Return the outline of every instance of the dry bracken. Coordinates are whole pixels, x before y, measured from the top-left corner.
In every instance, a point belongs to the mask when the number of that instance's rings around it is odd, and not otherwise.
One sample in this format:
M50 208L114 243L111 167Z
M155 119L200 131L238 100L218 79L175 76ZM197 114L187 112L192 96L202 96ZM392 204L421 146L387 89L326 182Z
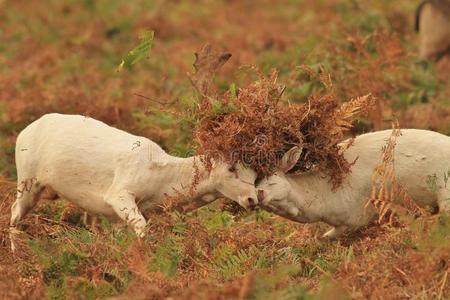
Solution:
M317 75L310 69L303 66L301 70L305 70L312 76L317 76L325 88L323 93L315 93L310 96L307 103L301 104L292 104L282 99L284 87L277 83L277 71L273 69L268 78L255 68L259 79L246 87L239 89L236 95L229 91L224 94L219 100L206 96L200 106L198 123L195 132L195 137L198 144L198 152L204 155L206 164L211 165L212 159L224 160L233 165L239 162L254 169L261 176L266 176L273 173L282 155L293 146L303 146L303 153L293 172L301 172L313 169L319 170L329 175L334 188L339 186L350 169L351 162L346 161L341 150L337 144L343 140L345 134L352 126L352 122L356 116L367 113L374 103L374 99L371 95L355 98L341 105L333 89L330 76L322 68Z

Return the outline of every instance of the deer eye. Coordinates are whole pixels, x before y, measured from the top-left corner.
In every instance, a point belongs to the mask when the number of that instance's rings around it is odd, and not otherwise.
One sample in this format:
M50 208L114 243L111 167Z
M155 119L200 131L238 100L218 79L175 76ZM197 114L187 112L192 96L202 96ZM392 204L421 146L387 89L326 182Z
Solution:
M233 173L236 172L236 167L234 166L232 166L228 168L228 171Z

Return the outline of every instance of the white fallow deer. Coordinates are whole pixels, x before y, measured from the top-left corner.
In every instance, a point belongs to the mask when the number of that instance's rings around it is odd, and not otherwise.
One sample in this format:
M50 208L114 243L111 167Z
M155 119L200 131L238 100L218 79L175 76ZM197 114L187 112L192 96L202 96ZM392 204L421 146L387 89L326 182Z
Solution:
M18 181L18 191L16 200L12 206L10 223L12 246L14 250L13 237L19 222L36 204L42 191L46 188L62 198L70 201L93 214L100 214L112 219L120 218L133 228L138 236L143 236L147 222L142 213L160 208L167 196L171 196L191 189L190 199L195 208L209 203L220 197L225 197L236 201L245 208L253 207L258 203L254 184L256 177L256 172L239 164L232 166L216 160L209 172L201 162L199 156L184 158L171 156L156 144L147 138L133 135L88 117L77 115L47 114L30 124L19 134L16 144L16 161ZM191 188L194 183L196 188Z
M262 180L257 186L260 206L265 209L279 215L300 223L311 223L321 221L333 226L333 229L324 234L323 238L333 238L347 232L351 232L371 222L376 216L373 206L367 204L370 197L372 185L372 176L374 169L381 161L383 149L392 132L390 129L361 135L355 138L350 146L344 153L345 158L351 162L357 159L343 183L338 189L334 191L328 177L316 170L301 174L285 174L293 168L300 156L302 149L295 147L287 152L280 163L279 170L273 175ZM404 129L401 136L397 137L394 151L395 174L399 184L403 187L411 198L420 206L430 206L450 213L450 137L432 131L409 129ZM436 178L436 186L432 189L426 181L430 178ZM339 145L346 148L350 141L348 139Z

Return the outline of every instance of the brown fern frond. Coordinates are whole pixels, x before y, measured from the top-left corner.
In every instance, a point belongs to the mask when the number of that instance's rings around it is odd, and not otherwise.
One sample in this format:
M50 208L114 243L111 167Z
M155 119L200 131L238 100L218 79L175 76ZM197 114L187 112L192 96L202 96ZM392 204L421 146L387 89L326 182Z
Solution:
M380 163L374 168L372 175L372 188L368 204L372 204L373 207L378 214L377 222L381 223L385 222L392 225L394 222L398 221L398 213L403 212L415 215L422 215L427 214L425 210L417 205L404 188L397 180L395 170L395 150L397 137L402 135L397 122L393 124L393 130L383 149Z
M344 138L345 134L352 126L353 119L357 116L365 113L373 106L374 98L370 95L359 97L341 105L334 91L330 76L322 66L317 74L308 67L301 65L300 69L306 71L311 77L321 81L325 87L324 91L315 93L310 96L307 104L289 104L280 100L285 87L277 83L278 73L274 68L267 77L259 70L254 66L250 68L255 71L259 79L245 87L240 89L237 95L233 95L230 91L225 93L221 99L209 99L212 105L202 105L199 112L199 122L195 130L195 136L198 146L198 153L203 155L205 164L210 167L212 159L225 161L232 165L239 162L255 170L260 177L272 174L275 170L283 154L293 146L303 146L303 152L300 160L292 172L302 172L316 169L323 172L329 176L334 189L340 185L349 171L353 162L349 162L344 158L343 151L338 145Z

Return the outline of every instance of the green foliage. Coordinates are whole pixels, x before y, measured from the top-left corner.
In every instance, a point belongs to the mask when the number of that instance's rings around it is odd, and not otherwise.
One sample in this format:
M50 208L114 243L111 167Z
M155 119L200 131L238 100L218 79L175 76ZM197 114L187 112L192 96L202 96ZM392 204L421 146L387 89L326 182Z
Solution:
M71 213L67 216L67 222L74 225L78 224L82 221L83 215L83 213L78 211L77 212Z
M124 68L131 69L134 64L135 64L149 55L152 46L154 35L154 31L143 31L139 36L140 42L138 46L131 50L129 52L119 65L116 71L120 71Z
M213 112L215 115L219 115L226 114L237 110L236 106L231 102L229 103L225 103L222 101L218 100L211 97L208 97L208 100L212 106Z
M98 218L98 222L101 229L102 230L106 232L112 232L112 225L109 219L102 215L100 215L96 218Z
M437 184L438 178L436 174L435 173L427 176L426 182L427 186L427 187L429 190L429 191L434 193L438 190L438 186Z
M427 175L426 182L427 187L430 192L435 193L437 192L439 187L438 182L440 181L438 176L436 176L438 175L434 173L430 175ZM443 173L443 178L442 178L444 186L446 189L450 176L450 170L447 170L449 171Z
M254 269L257 265L259 261L260 265L263 262L258 260L262 253L262 251L255 246L252 246L247 249L242 249L234 250L228 246L224 245L216 248L213 254L214 259L213 260L214 266L220 276L227 279L243 275L249 268Z
M300 64L305 62L300 60L299 52L308 49L303 49L298 45L292 45L282 51L275 49L269 48L260 54L258 58L258 65L264 73L268 73L271 69L275 67L279 70L280 74L285 74L289 72L292 68L292 67Z
M288 279L293 279L299 272L299 267L292 265L282 265L275 269L275 271L268 274L258 274L255 278L252 286L247 296L247 299L258 300L268 299L291 300L312 300L331 299L350 299L343 290L328 280L321 282L318 292L312 293L308 292L307 289L300 284L292 282L282 285Z
M272 216L272 214L264 210L257 208L255 211L255 216L254 216L256 221L259 222L263 222Z
M105 282L101 282L100 284L95 284L90 281L81 279L74 285L73 290L75 295L83 295L83 299L90 300L109 297L115 295L117 292L114 287L110 284Z
M443 89L443 83L438 80L435 75L435 72L430 64L418 61L418 62L409 63L408 68L411 78L411 86L398 94L398 100L393 103L395 107L404 109L419 103L427 103Z
M181 261L182 253L182 248L179 240L172 237L168 237L163 241L159 244L148 267L149 271L153 272L158 271L164 274L169 277L173 277L176 275L179 262Z
M434 224L429 232L429 244L436 248L438 247L442 247L450 244L449 236L450 232L450 216L449 214L445 212L441 212L441 213L438 220L439 221ZM450 199L447 200L450 201Z
M435 221L430 224L429 220L420 218L413 221L410 226L412 232L416 238L412 238L405 242L405 247L410 247L419 253L423 253L427 257L433 257L434 253L439 253L441 248L444 252L447 252L450 246L450 241L449 237L450 229L450 215L446 212L441 212Z
M233 84L230 84L229 89L230 90L228 90L231 96L231 99L234 100L237 98L238 93L237 88L235 83L231 83Z
M183 243L186 233L187 228L186 227L185 216L177 212L172 213L172 217L175 221L175 222L171 230L173 234L168 235L161 243L159 243L148 266L149 271L158 271L164 274L169 277L174 277L177 273L178 266L181 261L183 257Z
M73 281L68 278L67 274L54 273L55 277L49 282L46 290L48 298L54 300L60 300L71 298L79 298L81 294L83 299L96 299L108 297L115 295L117 292L113 285L106 282L100 282L99 284L95 284L92 282L82 278L78 278ZM53 270L44 270L44 277L50 271L55 271ZM69 286L69 281L71 283Z
M450 168L446 173L445 171L443 175L444 181L444 187L447 188L447 184L450 178Z
M377 10L369 10L364 14L355 18L357 28L363 33L368 34L366 33L371 33L380 28L381 27L387 27L387 21L384 14L381 12Z
M307 293L303 287L299 286L296 288L292 285L280 291L276 291L276 286L280 284L284 280L288 277L298 272L298 267L290 265L292 266L281 266L272 274L264 274L256 276L252 287L248 295L248 299L284 299L307 299L303 297L305 297Z
M27 242L32 252L36 257L41 264L44 265L49 265L53 251L49 251L48 249L52 249L52 247L55 247L55 242L49 239L45 239L33 240L31 239L27 241Z
M48 202L43 203L43 205L39 206L36 211L41 217L58 222L60 220L64 210L65 204L66 203L62 200L56 200L54 203Z
M8 134L10 134L15 131L16 124L12 124L12 122L7 122L8 118L6 108L4 104L0 100L0 175L5 175L12 179L16 179L16 170L14 166L14 159L15 149L14 145L8 142L7 138Z
M114 232L113 239L114 243L119 247L119 249L123 251L127 249L131 245L133 241L135 241L137 237L136 236L133 232L131 232L126 228L122 229L124 230L118 230ZM123 253L120 251L115 251L115 252L118 256L118 258L121 258Z
M48 298L52 300L60 300L67 299L67 289L68 287L66 278L62 278L62 282L58 284L57 284L53 282L49 283L46 290Z
M94 242L94 238L93 233L91 233L88 229L80 227L75 230L68 230L64 233L69 239L74 241L78 244L90 244Z
M48 264L43 271L44 281L51 284L55 286L62 286L64 282L64 276L73 276L77 275L83 266L83 264L86 260L86 258L77 253L63 251L61 254L49 260Z
M223 211L218 211L220 212L215 212L207 221L205 225L208 230L213 231L214 231L220 228L224 228L230 226L233 222L232 216L228 213Z
M177 235L176 236L180 237L184 237L186 235L187 229L187 224L185 220L186 216L177 211L176 211L172 213L172 217L175 221L174 225L172 228L172 232Z
M12 159L14 156L15 151L15 147L11 144L7 143L2 134L0 134L0 174L3 174L12 179L17 178L16 169L14 168L14 164L12 163Z

